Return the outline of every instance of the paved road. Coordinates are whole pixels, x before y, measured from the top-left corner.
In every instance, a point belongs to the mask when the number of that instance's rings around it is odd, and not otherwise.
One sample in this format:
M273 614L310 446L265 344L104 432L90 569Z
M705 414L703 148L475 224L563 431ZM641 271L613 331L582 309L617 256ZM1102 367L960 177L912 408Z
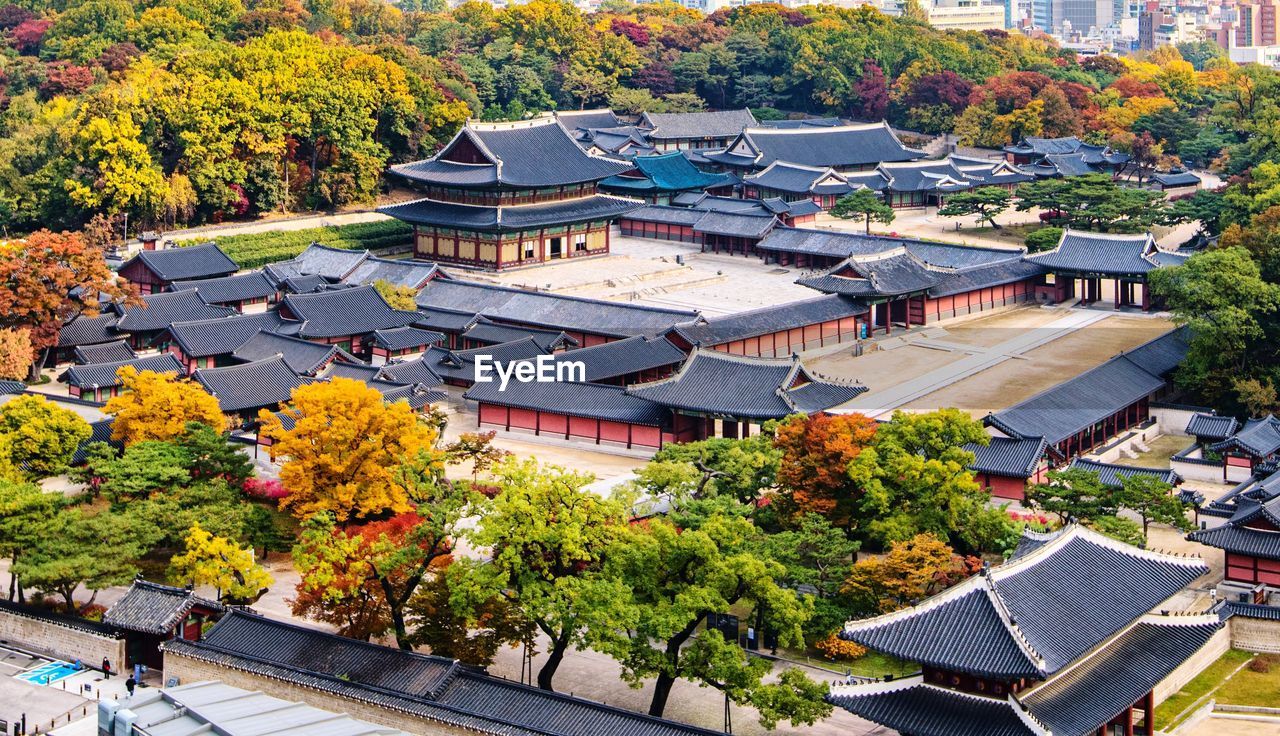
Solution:
M890 413L897 408L957 382L1108 317L1111 312L1087 310L1069 310L1060 318L1042 327L1027 331L1011 339L987 348L972 346L956 346L971 354L918 377L881 391L869 392L837 409L839 413L859 412L873 418ZM917 338L916 341L927 345L931 342ZM940 348L946 344L933 343Z

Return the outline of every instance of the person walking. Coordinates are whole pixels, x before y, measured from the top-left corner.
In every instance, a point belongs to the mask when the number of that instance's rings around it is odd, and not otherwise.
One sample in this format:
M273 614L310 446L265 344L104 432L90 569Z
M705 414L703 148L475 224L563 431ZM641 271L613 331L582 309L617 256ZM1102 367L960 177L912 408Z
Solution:
M104 673L104 679L109 680L111 675L111 664L108 658L104 658L102 664L102 669Z
M137 684L137 680L131 675L125 682L125 686L127 690L130 697L134 695L135 688Z

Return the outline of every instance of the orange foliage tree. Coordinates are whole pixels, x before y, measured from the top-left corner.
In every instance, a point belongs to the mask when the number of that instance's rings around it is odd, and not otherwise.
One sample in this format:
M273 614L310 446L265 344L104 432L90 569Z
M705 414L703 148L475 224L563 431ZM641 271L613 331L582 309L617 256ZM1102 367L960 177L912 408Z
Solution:
M0 379L21 380L29 374L35 357L35 352L31 342L29 328L5 328L0 330Z
M122 387L122 393L110 399L102 410L113 417L112 437L128 445L143 441L170 441L186 433L188 423L194 422L221 430L227 423L216 399L197 384L170 374L144 370L140 372L131 366L124 366L117 371Z
M876 422L863 414L793 416L777 427L774 444L783 451L778 477L785 506L796 514L817 513L825 516L837 525L847 525L858 493L847 472L848 466L873 440L876 433Z
M100 294L119 299L133 295L132 289L121 285L108 267L101 250L87 245L78 233L57 233L41 230L23 239L0 244L0 327L28 328L33 348L43 357L56 345L61 327L78 314L97 314ZM37 371L39 363L31 366L32 376Z
M853 567L842 591L853 601L856 609L863 613L887 613L910 605L914 602L942 591L981 569L981 560L976 557L962 557L954 553L951 547L931 533L923 533L908 540L893 543L887 554L858 561Z

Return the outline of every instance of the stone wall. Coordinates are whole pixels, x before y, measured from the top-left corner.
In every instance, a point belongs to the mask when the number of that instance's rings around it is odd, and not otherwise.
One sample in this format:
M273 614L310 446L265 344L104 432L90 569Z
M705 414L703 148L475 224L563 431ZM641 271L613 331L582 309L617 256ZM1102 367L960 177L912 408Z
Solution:
M1154 700L1157 705L1180 690L1193 678L1218 659L1230 649L1234 642L1230 625L1224 627L1213 635L1204 646L1190 657L1158 684L1154 690Z
M80 660L87 666L99 667L104 658L109 659L116 671L124 665L126 648L124 639L52 620L30 615L6 607L0 609L0 640L18 647L69 661Z
M260 691L268 695L291 701L297 701L336 713L344 713L361 720L423 736L469 736L479 732L436 722L427 718L368 703L287 681L247 672L192 658L164 652L164 670L166 683L176 678L180 684L220 680L241 688Z
M1280 653L1280 621L1263 619L1249 618L1237 615L1230 618L1231 642L1235 648L1251 652L1272 653Z

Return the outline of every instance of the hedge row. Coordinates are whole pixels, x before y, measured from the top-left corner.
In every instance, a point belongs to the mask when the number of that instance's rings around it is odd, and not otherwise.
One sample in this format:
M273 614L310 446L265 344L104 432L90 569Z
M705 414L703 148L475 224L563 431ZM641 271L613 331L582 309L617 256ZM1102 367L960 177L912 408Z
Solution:
M397 220L382 221L288 231L280 231L215 237L214 241L242 268L253 268L293 258L314 242L335 248L357 250L380 250L411 244L412 229L410 225ZM188 245L207 241L191 240Z

